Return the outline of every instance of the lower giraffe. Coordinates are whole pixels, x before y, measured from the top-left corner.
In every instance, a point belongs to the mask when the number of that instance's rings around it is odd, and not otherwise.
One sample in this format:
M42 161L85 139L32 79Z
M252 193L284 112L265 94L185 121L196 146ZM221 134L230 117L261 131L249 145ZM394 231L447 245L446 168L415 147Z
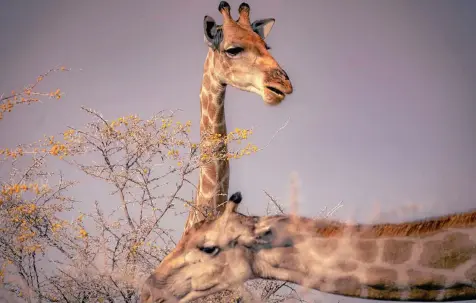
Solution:
M369 299L407 301L452 301L476 299L476 210L417 221L394 224L347 224L326 219L313 219L291 215L268 216L246 216L235 211L242 199L240 192L229 197L224 213L215 219L200 221L187 231L174 249L159 265L146 281L142 289L141 302L186 302L240 285L248 280L257 278L281 280L295 283L302 286L333 294Z

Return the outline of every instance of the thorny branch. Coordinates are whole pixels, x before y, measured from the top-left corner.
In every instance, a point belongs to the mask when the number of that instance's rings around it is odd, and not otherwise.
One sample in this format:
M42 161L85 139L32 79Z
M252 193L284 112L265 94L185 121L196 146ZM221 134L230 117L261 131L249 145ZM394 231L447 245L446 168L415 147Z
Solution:
M237 159L266 148L289 121L279 128L266 145L261 149L250 143L232 149L232 144L238 144L252 135L252 130L238 128L226 135L203 134L196 143L189 137L191 122L182 123L175 120L176 111L162 111L144 121L134 114L109 121L95 110L83 107L82 110L92 121L81 128L70 127L57 138L49 136L30 144L23 144L13 148L0 149L0 168L10 174L0 181L0 286L18 297L30 302L138 302L138 283L177 245L171 230L165 227L164 220L170 215L191 211L204 212L194 205L194 201L183 197L184 188L196 190L193 173L203 164L220 159ZM56 160L101 182L93 183L110 190L110 197L99 199L95 196L94 208L89 209L67 194L75 186L81 190L93 193L97 188L82 188L78 182L68 180L61 171L52 173L48 166ZM37 78L35 82L16 92L0 97L0 119L16 105L41 102L41 98L61 99L63 95L62 91L42 92L38 90L39 83L54 72L71 70L61 67L52 69ZM253 281L250 286L258 290L262 299L271 302L281 302L290 297L302 302L293 287L286 283L274 281ZM265 192L280 214L284 210L269 193ZM282 294L284 289L290 290L287 294Z
M47 97L48 98L60 99L63 95L60 89L50 92L43 92L37 90L37 86L47 77L56 72L60 72L71 71L71 69L61 66L62 67L53 68L44 73L38 77L34 83L27 85L19 91L13 91L9 94L5 95L4 94L0 95L0 121L3 117L4 113L11 112L14 107L18 105L29 105L33 103L41 102L41 98Z
M257 147L249 144L242 148L232 149L226 154L211 153L217 146L247 139L252 131L237 129L223 138L207 137L207 146L202 145L203 140L193 143L189 136L191 124L174 121L174 111L159 113L144 121L135 115L108 120L92 109L81 108L92 120L83 128L68 127L60 139L50 136L33 143L0 150L0 165L4 168L10 166L8 180L1 182L0 215L8 219L0 222L0 276L3 288L28 301L49 302L84 302L88 301L113 302L137 302L138 282L168 254L176 244L171 231L161 222L174 211L196 209L192 201L183 197L183 189L193 186L193 173L203 164L221 157L236 159L257 151ZM102 201L97 199L91 211L83 211L78 214L78 201L66 195L72 186L82 186L76 182L67 181L61 172L48 172L48 165L54 161L59 161L97 180L105 181L112 196ZM93 192L93 187L84 189Z

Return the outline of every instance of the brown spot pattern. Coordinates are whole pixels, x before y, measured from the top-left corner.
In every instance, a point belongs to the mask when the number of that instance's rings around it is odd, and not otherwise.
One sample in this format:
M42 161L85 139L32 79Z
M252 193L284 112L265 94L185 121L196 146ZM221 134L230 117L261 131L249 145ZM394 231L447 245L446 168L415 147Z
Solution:
M210 118L205 116L203 118L202 116L201 126L202 130L209 130L212 125L211 124Z
M358 279L354 276L347 276L345 277L341 277L335 280L335 291L340 294L350 296L360 296L361 290L361 285Z
M210 89L210 87L211 83L210 78L208 74L206 74L203 76L203 80L202 85L208 92Z
M208 116L213 119L217 118L216 117L217 111L216 105L212 104L209 104L208 109Z
M442 275L434 274L430 272L423 272L411 269L407 271L407 273L409 278L409 282L412 287L423 287L427 289L440 289L444 288L446 278Z
M335 265L335 269L346 273L349 272L354 271L358 268L358 264L354 262L350 261L338 261Z
M396 240L390 239L392 240L386 240L384 243L382 259L385 262L392 264L399 264L403 263L407 261L411 258L413 246L414 242L407 240Z
M208 106L209 101L208 94L204 91L203 91L200 96L201 100L201 103L202 109L206 109Z
M310 283L306 284L307 287L311 287L312 288L321 290L325 287L330 284L330 279L329 281L328 277L323 276L319 276L317 277L313 277L313 279Z
M215 183L210 180L206 175L201 175L201 190L206 193L208 193L212 188L213 190L213 186Z
M211 181L212 180L216 181L218 176L217 172L217 168L216 166L212 164L213 165L207 165L204 167L205 171L205 173Z
M396 283L398 276L396 271L392 269L388 269L377 267L371 267L366 270L367 276L368 284L375 288L384 288L388 289L397 288Z
M368 263L374 262L376 260L378 252L378 248L376 242L374 241L361 240L357 240L355 243L355 247L354 247L356 255L357 260Z
M293 247L287 254L286 252L286 257L282 259L281 260L278 265L279 268L283 268L288 269L299 272L304 275L307 276L309 273L310 269L311 268L299 260L300 256Z
M447 269L453 269L466 262L475 256L476 256L476 244L470 240L469 235L455 232L446 236L443 240L439 241L438 240L430 241L424 244L423 252L420 259L420 264L427 267Z
M474 283L476 283L476 264L475 264L465 272L465 276L466 278Z
M322 240L321 239L314 241L314 246L316 250L319 254L327 257L336 250L338 246L338 242L337 239L326 239Z

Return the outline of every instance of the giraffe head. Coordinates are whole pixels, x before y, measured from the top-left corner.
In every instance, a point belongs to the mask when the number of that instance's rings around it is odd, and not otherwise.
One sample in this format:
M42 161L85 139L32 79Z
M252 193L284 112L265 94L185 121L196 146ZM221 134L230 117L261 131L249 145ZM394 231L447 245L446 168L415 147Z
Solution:
M254 217L248 217L234 211L241 200L241 196L239 192L232 195L226 205L224 212L217 219L200 221L187 230L174 250L167 256L147 279L141 293L141 302L185 302L226 289L234 285L242 283L253 277L250 263L251 253L250 249L256 242L252 234L254 223Z
M204 17L204 38L211 51L215 76L222 84L230 85L239 89L252 92L261 96L267 104L279 104L287 94L291 94L293 90L291 82L288 76L269 52L269 46L264 42L275 22L273 18L256 20L250 23L250 6L243 2L239 7L239 17L237 21L232 19L229 4L221 0L218 9L223 16L223 24L219 26L211 16Z

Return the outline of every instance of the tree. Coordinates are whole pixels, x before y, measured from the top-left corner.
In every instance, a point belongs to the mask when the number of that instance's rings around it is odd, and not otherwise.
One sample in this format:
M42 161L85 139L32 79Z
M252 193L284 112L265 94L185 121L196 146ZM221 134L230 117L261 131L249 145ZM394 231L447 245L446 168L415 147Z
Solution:
M0 207L0 277L2 287L27 302L137 302L139 283L166 256L176 243L171 230L166 227L166 219L194 207L189 189L194 187L194 173L201 165L218 157L237 159L258 151L258 147L252 144L240 144L252 135L252 129L236 129L223 137L208 137L214 144L205 146L200 142L192 142L189 135L192 126L190 122L183 123L175 119L175 111L162 111L145 120L133 114L109 121L93 109L81 108L82 112L90 117L90 122L82 128L67 128L59 137L47 136L35 142L1 150L1 169L8 171L8 177L1 180ZM79 211L81 203L67 192L78 183L61 171L53 172L48 166L56 160L104 184L110 192L111 199L95 201L92 209ZM51 73L71 70L62 67L51 70L37 78L35 83L1 98L0 118L18 105L37 103L41 98L60 99L63 95L61 91L43 92L37 90L40 83ZM252 282L251 288L260 289L262 299L275 302L282 301L282 296L277 295L278 290L288 287L284 282ZM222 143L230 146L228 154L216 153Z

